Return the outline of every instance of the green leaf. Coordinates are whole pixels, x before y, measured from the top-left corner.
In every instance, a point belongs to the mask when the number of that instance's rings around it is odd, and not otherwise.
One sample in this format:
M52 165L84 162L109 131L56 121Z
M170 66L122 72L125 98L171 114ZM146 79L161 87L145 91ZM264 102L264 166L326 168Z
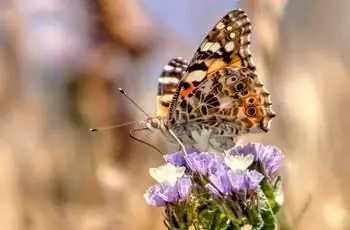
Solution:
M272 186L266 178L264 178L262 182L260 184L261 189L264 194L265 195L274 214L278 213L281 207L276 200L275 193L274 195L274 190Z
M272 230L276 229L277 224L276 217L270 205L270 204L269 200L261 190L258 190L259 200L259 209L262 220L263 220L263 224L262 228L259 229L263 230Z
M248 215L248 221L251 226L252 224L252 226L254 230L258 230L262 228L264 224L264 221L261 215L260 210L257 210L251 205L250 204L246 210Z

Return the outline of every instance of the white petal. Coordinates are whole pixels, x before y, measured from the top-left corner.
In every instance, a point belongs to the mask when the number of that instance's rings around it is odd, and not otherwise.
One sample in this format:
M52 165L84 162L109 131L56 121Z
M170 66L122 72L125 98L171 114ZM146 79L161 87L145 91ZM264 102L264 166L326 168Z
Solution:
M177 167L169 163L166 164L161 166L160 166L157 168L150 168L149 171L150 175L158 182L160 183L167 182L173 185L176 183L177 179L183 176L185 172L185 167Z
M249 155L229 155L225 156L225 163L233 170L245 170L252 164L254 160L254 156L251 154L247 154Z

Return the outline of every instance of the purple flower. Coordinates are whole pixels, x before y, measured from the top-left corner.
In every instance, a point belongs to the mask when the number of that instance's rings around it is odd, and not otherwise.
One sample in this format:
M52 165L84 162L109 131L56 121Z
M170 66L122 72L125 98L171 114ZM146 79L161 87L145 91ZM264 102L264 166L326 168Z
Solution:
M168 154L167 154L163 156L164 160L169 163L173 165L178 167L181 166L185 166L186 164L184 156L182 152L176 152Z
M176 152L164 155L163 157L165 161L173 165L178 167L181 166L186 166L186 163L183 152L181 151L177 151L179 152ZM190 148L188 149L187 150L187 154L193 154L197 153L197 150L194 148Z
M197 172L205 175L206 174L208 173L208 167L212 156L206 153L200 153L198 154L189 154L185 156L184 157L188 167L192 172Z
M217 196L221 194L221 195L225 195L233 193L245 193L248 191L256 190L264 176L260 173L255 170L250 171L236 170L235 171L228 169L230 170L223 171L215 175L213 174L210 175L209 178L211 185L206 185L206 188L213 194Z
M145 192L144 197L146 201L147 204L154 206L164 206L169 203L176 203L176 202L185 200L189 197L190 191L191 193L192 182L190 178L184 177L180 178L179 178L175 185L171 185L170 183L166 182L152 186Z
M226 172L222 172L215 175L213 174L209 176L209 178L213 186L217 190L222 194L228 194L232 191L232 187L231 186L230 181Z
M246 155L249 154L253 154L254 156L255 161L257 161L261 163L267 175L271 177L275 173L277 172L282 165L284 157L281 151L277 148L272 146L260 144L261 143L250 143L244 146L238 146L233 149L231 153L231 154L235 155L240 154Z
M144 196L145 199L147 204L154 206L165 206L167 202L168 203L172 202L176 200L176 189L168 183L161 183L163 184L158 184L149 188L145 193Z
M246 189L252 191L257 189L261 181L263 180L264 176L262 174L255 170L251 170L249 171L245 171L245 178Z
M189 195L191 191L192 183L191 179L187 177L183 177L179 179L176 184L177 191L179 196L179 200L182 201L188 199Z
M208 165L208 174L215 174L213 175L219 174L228 170L228 168L224 161L223 157L218 155L211 155Z
M230 182L232 189L232 191L237 192L235 193L242 192L246 191L245 175L244 171L235 171L229 170L227 174L228 174L228 178Z

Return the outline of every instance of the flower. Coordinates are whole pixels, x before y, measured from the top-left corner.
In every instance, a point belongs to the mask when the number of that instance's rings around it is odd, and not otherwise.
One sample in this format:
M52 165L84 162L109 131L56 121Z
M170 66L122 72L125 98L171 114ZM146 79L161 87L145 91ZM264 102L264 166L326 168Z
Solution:
M208 168L208 174L219 174L224 171L225 171L229 168L228 167L224 162L224 160L222 156L221 155L211 154L209 159Z
M209 180L210 180L214 188L217 190L222 194L228 194L232 191L232 187L229 180L227 173L224 171L215 175L213 174L209 176Z
M208 173L208 167L211 160L211 155L207 153L200 153L198 154L189 154L185 156L184 157L187 165L189 169L193 172L195 172L200 173L204 175Z
M149 188L145 193L144 196L145 199L147 204L154 206L165 206L167 202L172 202L176 200L176 195L175 188L168 183L164 182L165 183L158 184Z
M240 170L234 170L228 169L227 171L223 171L220 173L215 175L213 174L208 177L212 185L206 185L206 188L212 193L216 195L220 194L227 195L234 193L244 193L248 191L253 191L257 189L260 183L264 177L262 174L255 170L246 171Z
M175 203L179 201L183 201L187 199L189 197L192 185L192 182L190 178L186 177L183 177L178 179L174 185L171 184L167 182L165 182L155 185L151 187L145 192L144 197L146 201L147 204L154 206L164 206L167 204Z
M237 193L241 192L245 192L246 190L245 175L244 171L237 171L229 170L228 172L228 176L232 189L232 191Z
M169 163L165 164L156 168L150 168L149 171L150 175L158 182L160 183L167 182L173 185L176 183L177 179L183 176L185 172L186 168L184 167L177 167Z
M252 229L254 225L271 229L276 227L276 216L282 204L279 200L279 194L283 189L278 188L276 178L281 178L276 175L277 170L282 166L283 158L281 151L277 148L256 143L252 143L244 146L235 147L222 153L197 152L193 149L188 151L187 156L180 152L171 153L164 156L166 164L159 167L150 169L150 175L160 183L147 189L144 195L147 204L159 207L166 207L164 221L168 229L174 229L180 226L202 229L227 227L237 229ZM264 178L269 179L271 183L262 183ZM207 220L219 220L219 222L208 222Z
M277 148L272 146L260 144L261 143L250 143L244 146L238 146L232 149L230 152L233 155L246 155L253 154L254 156L254 160L260 163L263 167L266 173L269 177L271 177L279 170L282 165L284 158L284 157L281 151Z
M163 157L166 162L171 164L175 166L185 166L186 164L186 163L183 152L181 151L177 151L179 152L176 152L164 155ZM192 148L187 150L187 154L192 154L197 153L195 148Z
M256 190L258 187L261 181L263 180L264 176L262 174L255 170L245 171L245 179L246 189L249 190Z
M186 200L189 196L191 191L192 183L191 179L187 177L183 177L179 179L176 184L177 191L179 198L180 201Z
M163 156L163 157L166 162L171 164L175 166L185 166L186 164L186 162L184 156L182 152L176 152L168 154L167 154Z

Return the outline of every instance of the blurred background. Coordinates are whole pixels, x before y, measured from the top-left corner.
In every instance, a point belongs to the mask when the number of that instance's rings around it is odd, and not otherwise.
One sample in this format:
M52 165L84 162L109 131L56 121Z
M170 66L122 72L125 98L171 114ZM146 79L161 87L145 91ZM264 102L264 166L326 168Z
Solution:
M0 230L104 230L163 229L161 210L146 205L143 198L144 191L155 182L148 176L148 168L162 164L162 157L150 148L130 139L128 135L129 126L107 132L89 133L88 128L141 120L145 117L120 95L117 88L121 87L149 113L155 115L155 99L158 77L163 67L171 57L180 56L190 58L209 29L225 14L233 8L240 7L247 11L254 25L252 50L258 70L272 95L273 107L277 115L268 134L245 136L244 141L259 141L280 147L287 156L283 173L285 185L285 203L282 216L294 229L349 229L350 191L349 147L350 129L350 80L349 76L350 52L349 40L350 2L345 0L292 0L249 0L236 2L232 0L182 0L172 1L150 0L20 0L1 0L0 8ZM162 138L152 133L139 133L139 137L166 151L168 147Z

